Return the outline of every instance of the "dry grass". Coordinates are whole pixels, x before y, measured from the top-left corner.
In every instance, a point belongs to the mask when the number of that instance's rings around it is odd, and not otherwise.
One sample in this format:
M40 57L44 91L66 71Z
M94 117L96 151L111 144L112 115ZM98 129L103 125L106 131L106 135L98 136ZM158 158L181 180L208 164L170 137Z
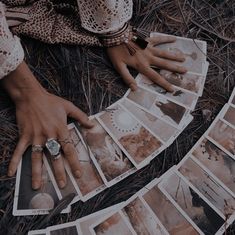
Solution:
M235 2L219 0L164 0L135 0L133 23L138 26L151 30L188 37L206 40L208 44L208 60L210 64L208 75L203 95L200 99L194 112L194 120L189 126L170 147L154 160L151 164L140 171L85 203L78 202L73 208L72 213L68 215L57 216L50 220L49 225L70 221L128 198L135 192L146 185L152 179L159 176L173 165L179 162L208 127L221 108L227 101L235 82ZM31 68L40 81L49 91L72 101L83 110L89 114L97 113L121 97L127 89L121 81L120 77L114 70L103 49L61 45L47 45L23 37L27 60ZM15 178L9 179L5 176L8 163L17 139L17 127L15 123L14 107L2 89L0 95L0 215L0 230L2 234L25 234L30 229L36 229L43 228L46 224L39 228L39 223L45 216L12 217L12 209ZM227 234L234 234L235 228L231 228Z

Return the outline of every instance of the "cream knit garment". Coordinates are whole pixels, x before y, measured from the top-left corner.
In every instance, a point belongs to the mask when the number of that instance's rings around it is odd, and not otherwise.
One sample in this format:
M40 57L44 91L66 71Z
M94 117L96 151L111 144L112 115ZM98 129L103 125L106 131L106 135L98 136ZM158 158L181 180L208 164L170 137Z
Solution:
M132 12L133 4L132 0L78 0L79 11L82 27L92 32L102 34L117 30L121 28L132 16Z
M94 33L102 34L114 31L119 29L131 18L133 5L132 0L78 0L79 13L81 22L83 27L87 30ZM16 69L19 64L23 61L24 56L24 52L19 39L17 36L13 36L8 27L4 13L4 6L0 1L0 79L7 75L12 71Z
M19 38L15 36L13 36L8 27L5 16L4 15L4 5L0 3L0 79L4 77L12 71L16 69L19 64L23 61L24 57L24 52L20 42Z

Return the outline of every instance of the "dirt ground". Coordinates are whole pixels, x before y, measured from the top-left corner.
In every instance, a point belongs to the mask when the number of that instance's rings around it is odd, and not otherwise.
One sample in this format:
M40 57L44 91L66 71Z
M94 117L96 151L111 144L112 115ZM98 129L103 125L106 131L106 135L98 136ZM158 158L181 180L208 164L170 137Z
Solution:
M17 140L17 127L15 121L14 105L4 91L0 89L0 228L1 234L26 234L28 230L45 228L50 225L71 221L126 199L143 187L154 178L162 174L173 165L178 163L206 130L222 107L227 101L235 84L235 1L217 0L135 0L134 15L132 21L134 25L150 30L192 38L196 38L207 41L208 47L208 60L210 64L204 91L193 113L194 120L176 140L173 144L147 166L128 178L98 195L85 203L78 202L74 205L70 214L66 215L58 215L50 219L49 223L39 223L47 216L34 216L16 217L12 216L12 211L15 182L15 178L7 178L6 173L8 164ZM120 77L114 70L105 53L105 49L63 45L48 45L22 36L22 41L25 48L26 59L32 70L41 83L51 92L73 102L89 115L99 112L123 96L127 88L122 82ZM226 234L235 234L235 223L229 230ZM132 71L135 76L137 73Z

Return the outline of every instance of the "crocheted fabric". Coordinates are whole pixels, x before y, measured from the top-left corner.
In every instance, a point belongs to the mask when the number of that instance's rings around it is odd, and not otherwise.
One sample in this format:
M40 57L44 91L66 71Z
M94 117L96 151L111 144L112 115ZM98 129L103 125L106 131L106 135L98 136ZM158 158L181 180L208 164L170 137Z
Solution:
M119 28L131 17L132 11L132 0L78 0L78 2L75 0L2 0L11 10L25 11L29 11L29 20L11 29L14 33L29 36L47 43L57 43L76 44L94 46L101 46L97 36L91 32L101 33L114 30ZM80 14L79 14L79 6L80 8Z
M0 44L0 79L4 77L12 71L16 69L19 64L23 61L24 57L24 52L19 39L17 36L13 36L8 27L5 16L4 12L4 8L3 4L0 3L0 39L1 37Z
M119 29L131 18L132 14L132 0L111 0L109 1L105 0L78 0L78 4L80 12L80 16L83 27L88 30L95 33L106 33L111 31L115 31Z

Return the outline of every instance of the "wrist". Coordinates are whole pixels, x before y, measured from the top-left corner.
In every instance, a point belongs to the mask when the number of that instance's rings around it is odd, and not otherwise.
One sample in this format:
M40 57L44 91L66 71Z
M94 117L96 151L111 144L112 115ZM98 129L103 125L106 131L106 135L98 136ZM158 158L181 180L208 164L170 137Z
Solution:
M39 95L46 91L44 89L34 76L28 67L25 62L22 62L17 68L5 77L2 79L1 84L3 87L7 92L11 98L15 103L22 101L26 101L33 97L31 96Z

